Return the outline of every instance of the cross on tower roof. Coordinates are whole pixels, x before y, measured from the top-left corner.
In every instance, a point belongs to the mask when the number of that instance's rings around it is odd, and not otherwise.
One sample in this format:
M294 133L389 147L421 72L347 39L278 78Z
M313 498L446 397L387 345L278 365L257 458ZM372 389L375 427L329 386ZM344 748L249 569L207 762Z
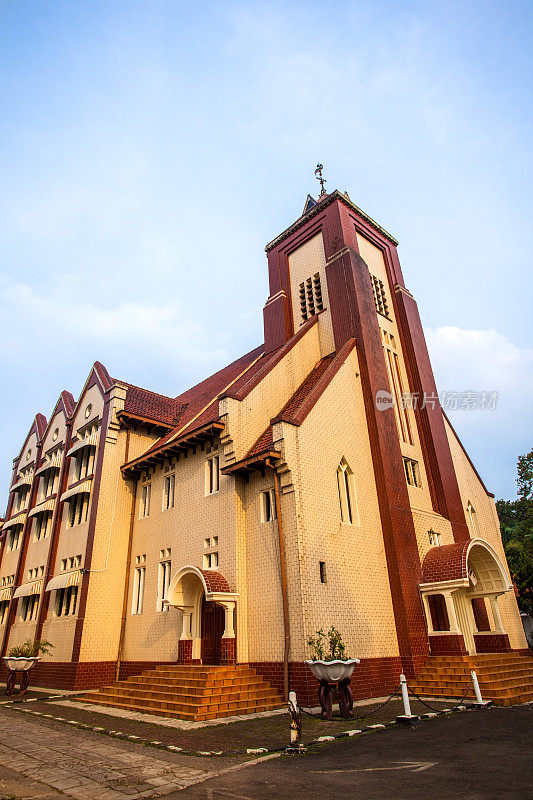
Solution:
M315 175L320 183L321 187L321 191L320 196L321 197L326 194L325 183L328 181L324 178L322 174L323 166L321 163L317 163L317 166L315 170Z

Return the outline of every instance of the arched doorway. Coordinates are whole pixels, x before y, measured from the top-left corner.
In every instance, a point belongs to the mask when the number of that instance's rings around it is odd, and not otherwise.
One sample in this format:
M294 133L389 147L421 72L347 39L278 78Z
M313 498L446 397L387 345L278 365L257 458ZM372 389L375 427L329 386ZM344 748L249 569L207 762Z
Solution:
M212 664L234 664L236 659L235 645L234 612L237 594L231 592L224 576L217 571L200 569L191 565L186 565L172 579L166 594L166 601L182 611L182 628L178 646L178 659L179 663Z
M427 552L422 565L422 579L420 589L425 611L432 653L455 653L498 652L510 649L508 638L502 624L497 598L512 588L504 566L493 548L482 539L471 539L466 541L432 548Z

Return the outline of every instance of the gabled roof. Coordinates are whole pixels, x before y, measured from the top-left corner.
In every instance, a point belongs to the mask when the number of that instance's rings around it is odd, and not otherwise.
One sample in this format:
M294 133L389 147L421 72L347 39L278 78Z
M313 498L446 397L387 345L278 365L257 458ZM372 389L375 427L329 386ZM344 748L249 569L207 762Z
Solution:
M41 441L47 426L47 421L43 414L37 413L29 430L25 438L21 448L18 454L14 459L15 464L19 460L30 436L35 432L38 443Z
M59 411L63 409L66 419L70 418L73 414L76 406L76 402L73 396L70 392L63 390L60 394L58 399L50 416L47 424L40 439L44 440L48 433L52 424L54 418Z
M180 401L131 384L127 384L122 381L117 381L127 387L124 409L124 414L143 419L154 421L173 428L177 423L185 407Z
M188 436L202 430L202 435L208 435L208 430L213 430L213 426L218 423L219 416L218 407L218 400L233 383L239 379L259 361L263 358L265 346L261 345L195 386L180 395L173 401L181 407L181 413L178 423L164 436L155 443L140 457L122 467L131 469L136 465L141 465L143 460L152 456L159 451L165 451L167 447L173 446L179 442L184 442Z
M280 412L270 420L270 424L247 452L244 458L226 467L222 470L225 475L234 472L249 472L263 464L266 459L277 459L282 454L274 449L273 434L273 425L282 421L298 426L302 423L312 409L355 346L355 339L351 338L341 349L338 353L332 353L324 357L317 363Z

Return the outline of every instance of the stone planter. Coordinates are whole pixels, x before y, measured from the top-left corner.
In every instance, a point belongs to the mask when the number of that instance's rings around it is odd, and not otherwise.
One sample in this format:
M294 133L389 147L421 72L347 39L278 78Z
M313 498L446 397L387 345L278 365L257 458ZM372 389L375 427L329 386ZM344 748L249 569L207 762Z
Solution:
M34 665L40 660L40 657L17 657L5 656L3 659L8 670L8 675L6 685L6 694L10 695L14 694L16 681L17 677L17 673L20 673L20 686L19 695L22 696L26 693L29 685L29 672Z
M360 663L360 659L349 659L345 660L324 661L320 660L314 661L309 660L305 662L319 682L318 698L322 709L321 715L323 719L331 719L332 713L331 684L337 684L339 700L339 709L342 716L346 718L352 718L353 696L350 687L350 680L356 665Z

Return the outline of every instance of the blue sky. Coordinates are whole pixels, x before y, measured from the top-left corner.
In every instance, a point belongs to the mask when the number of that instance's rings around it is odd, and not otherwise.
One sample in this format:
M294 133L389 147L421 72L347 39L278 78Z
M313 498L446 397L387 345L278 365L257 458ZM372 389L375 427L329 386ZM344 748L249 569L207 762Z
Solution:
M262 307L268 294L264 245L300 215L307 192L317 192L313 172L317 159L324 164L329 189L348 190L353 200L397 237L406 284L418 300L440 390L500 392L496 411L458 411L450 415L477 467L496 496L514 497L516 457L532 447L533 360L529 239L531 227L531 98L532 6L521 2L184 2L165 0L45 0L0 2L0 313L2 318L0 448L1 507L5 501L12 462L37 411L48 415L63 387L78 395L93 361L99 358L114 376L173 396L262 341Z

